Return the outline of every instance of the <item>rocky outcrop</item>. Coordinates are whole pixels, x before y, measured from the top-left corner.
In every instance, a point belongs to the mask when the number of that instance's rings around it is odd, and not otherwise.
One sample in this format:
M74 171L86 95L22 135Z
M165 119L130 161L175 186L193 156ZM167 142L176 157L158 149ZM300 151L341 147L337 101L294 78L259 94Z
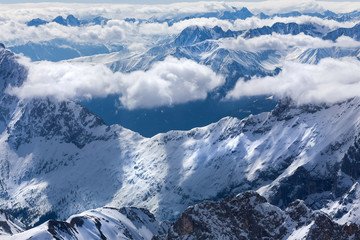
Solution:
M232 239L299 239L327 239L331 240L350 239L359 239L359 226L355 224L347 225L341 225L333 221L329 216L322 212L317 211L313 211L305 205L303 201L297 200L290 204L284 211L275 206L268 203L265 198L261 197L258 193L249 191L223 200L218 202L204 202L188 208L181 216L171 227L167 235L159 236L154 239Z

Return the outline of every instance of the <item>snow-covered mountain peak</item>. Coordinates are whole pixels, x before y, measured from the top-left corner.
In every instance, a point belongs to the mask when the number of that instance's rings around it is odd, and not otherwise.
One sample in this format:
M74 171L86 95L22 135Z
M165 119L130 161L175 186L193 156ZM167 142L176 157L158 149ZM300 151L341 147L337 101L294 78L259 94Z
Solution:
M166 233L168 228L168 224L163 222L158 222L153 215L144 209L132 208L123 208L119 209L113 208L97 208L72 216L66 221L49 220L41 225L27 231L15 232L13 236L4 236L4 239L32 239L36 240L53 239L64 239L68 240L77 239L111 239L109 240L122 239L149 240L155 235L162 235Z
M20 86L27 77L27 68L18 63L18 59L19 57L9 50L5 48L6 47L2 44L3 47L0 47L0 90L4 96L4 92L8 85L16 86Z

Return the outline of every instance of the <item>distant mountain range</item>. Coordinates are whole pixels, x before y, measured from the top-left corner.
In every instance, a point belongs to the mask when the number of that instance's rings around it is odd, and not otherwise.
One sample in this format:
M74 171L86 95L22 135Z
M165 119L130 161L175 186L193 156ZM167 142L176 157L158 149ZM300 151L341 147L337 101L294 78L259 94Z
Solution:
M343 22L351 20L359 20L360 16L360 11L355 11L347 13L335 13L331 11L327 10L321 13L317 12L304 12L294 11L286 13L268 15L262 12L256 15L254 14L245 7L241 8L237 8L233 7L232 10L211 12L192 14L185 16L176 16L171 18L167 18L163 19L154 17L147 19L125 18L124 20L128 22L155 22L162 23L166 22L171 26L175 23L181 21L198 18L215 18L225 20L237 20L239 19L244 20L248 18L256 16L262 19L267 19L277 17L283 18L305 16L317 17L318 18L338 21L339 22ZM70 26L95 25L105 25L110 19L99 16L93 18L87 19L79 19L73 15L69 15L65 18L62 16L58 16L50 21L45 20L38 18L33 19L27 22L27 26L34 26L36 27L53 22L66 26Z
M177 22L190 19L199 18L216 18L224 20L235 20L239 19L244 20L251 17L255 16L261 19L268 19L276 17L285 18L291 17L308 16L315 17L323 19L334 20L339 22L343 22L351 20L358 20L360 16L360 11L355 11L347 13L335 13L331 11L327 10L322 12L303 12L295 11L284 13L277 13L268 15L262 12L258 14L254 14L245 7L239 8L232 7L232 10L220 11L203 13L191 14L184 16L172 18L161 19L155 18L151 18L147 20L140 20L138 21L161 22L167 22L170 26Z
M51 21L50 22L39 18L33 19L26 23L28 27L29 26L33 26L37 27L41 25L47 24L51 22L57 23L61 25L68 26L73 26L92 25L106 25L109 20L109 19L99 16L91 19L85 20L81 20L77 18L72 15L68 15L65 19L61 16L59 16L55 18Z

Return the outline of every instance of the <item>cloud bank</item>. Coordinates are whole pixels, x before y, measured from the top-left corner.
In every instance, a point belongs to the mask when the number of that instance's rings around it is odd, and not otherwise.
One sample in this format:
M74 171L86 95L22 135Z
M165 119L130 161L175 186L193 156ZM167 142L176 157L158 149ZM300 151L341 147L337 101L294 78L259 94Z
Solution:
M340 27L352 27L357 23L351 21L341 22L306 16L283 18L261 19L254 17L243 20L230 21L213 18L199 18L180 21L170 26L166 23L138 22L127 22L123 19L127 17L141 19L148 19L154 17L158 19L175 19L198 13L225 11L231 11L233 7L247 7L255 14L262 11L268 14L293 11L312 12L325 10L324 4L313 1L307 1L300 3L285 1L265 1L256 3L243 2L239 3L211 2L183 3L164 5L140 5L118 4L60 4L56 3L20 4L0 4L0 23L1 41L5 41L7 45L16 45L23 44L29 41L35 42L46 41L58 38L63 38L73 42L92 43L114 43L139 41L140 36L144 38L155 35L162 35L177 34L187 27L194 25L210 27L219 26L225 30L243 30L272 25L277 22L315 23L331 30ZM86 19L101 16L111 19L106 26L83 26L79 27L63 26L56 23L52 23L36 27L27 27L26 22L34 18L41 18L49 21L60 15L65 17L71 13L81 19ZM353 10L359 5L352 3Z
M43 62L33 63L27 59L23 58L20 62L29 68L29 72L28 79L19 87L11 87L7 89L7 93L18 96L19 98L50 97L54 97L58 99L80 99L98 97L104 97L110 94L120 94L119 100L125 108L131 109L140 108L149 108L166 105L167 106L206 98L209 92L222 85L225 81L223 77L216 74L209 68L187 59L177 59L173 57L168 57L164 61L156 63L147 71L137 71L127 74L117 72L113 73L110 69L101 64L71 63L64 62L56 63L44 61Z
M299 104L316 103L332 103L345 100L354 97L360 97L360 62L355 58L346 57L348 58L337 59L327 58L322 60L316 65L305 64L290 62L286 62L281 73L274 77L254 78L248 81L240 79L236 84L233 90L228 93L226 99L237 99L246 96L271 95L275 95L281 98L286 96L291 98Z
M54 22L36 27L32 26L28 27L25 23L12 20L8 20L0 21L0 31L2 35L1 41L5 41L7 44L14 45L23 44L29 41L35 42L48 41L59 38L66 39L70 41L84 43L112 43L142 41L146 40L141 38L157 35L176 35L189 26L203 26L211 28L218 26L225 31L230 29L234 31L251 29L252 28L260 28L264 26L271 26L277 22L282 22L287 23L294 22L299 24L306 23L314 23L318 24L326 29L331 30L341 27L353 27L357 22L337 22L333 20L326 20L318 18L305 16L299 17L282 18L266 19L260 19L256 17L249 18L245 20L237 20L233 22L227 20L223 20L215 18L199 18L189 19L177 22L170 26L166 22L162 23L141 22L127 22L121 19L114 19L109 21L108 24L102 26L98 25L82 26L78 27L61 25Z
M63 15L73 14L82 18L90 16L102 15L114 19L121 19L126 17L147 18L154 16L160 18L171 18L180 15L185 15L191 13L199 13L229 10L233 7L241 8L246 7L256 14L263 12L266 14L283 13L294 11L307 12L311 12L329 10L336 12L349 12L360 9L360 3L352 1L347 2L345 1L336 2L332 1L325 1L305 0L299 1L277 0L270 1L249 2L237 2L211 1L187 2L168 4L145 4L141 5L137 4L111 4L103 3L99 4L57 3L38 3L16 4L0 4L0 15L2 19L11 18L19 18L29 20L38 17L49 20L58 15L65 14Z
M253 51L254 52L269 50L280 50L278 51L286 50L290 47L303 48L305 49L310 48L329 48L333 47L346 48L356 48L360 47L360 42L353 39L349 37L344 36L340 37L334 42L330 40L323 40L320 38L313 37L302 33L297 35L285 35L275 33L271 35L264 35L257 37L249 39L245 39L240 36L235 39L228 38L219 40L219 46L223 48L235 50Z

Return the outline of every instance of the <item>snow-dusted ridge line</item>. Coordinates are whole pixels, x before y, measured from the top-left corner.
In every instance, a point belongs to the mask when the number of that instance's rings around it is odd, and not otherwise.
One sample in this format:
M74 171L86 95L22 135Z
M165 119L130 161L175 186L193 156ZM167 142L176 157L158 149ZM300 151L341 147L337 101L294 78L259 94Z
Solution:
M39 226L17 234L2 236L7 240L15 239L19 240L26 239L61 239L65 240L76 239L106 239L110 240L121 239L150 240L201 239L269 239L274 240L327 239L331 240L346 239L359 240L360 225L352 223L339 224L335 222L326 214L320 211L314 211L307 207L303 201L297 200L293 202L284 210L268 203L265 198L253 191L249 191L215 202L207 201L188 207L174 223L159 222L146 209L128 208L115 209L111 208L101 208L87 211L70 217L66 222L51 220Z
M166 233L168 229L168 223L158 222L151 213L144 209L130 208L123 208L119 209L111 208L100 208L91 210L72 216L66 221L49 220L41 225L19 233L10 235L4 235L1 239L7 240L18 239L16 240L25 239L43 240L48 239L62 239L66 240L75 239L107 239L111 240L120 239L150 240L155 235L162 235Z

